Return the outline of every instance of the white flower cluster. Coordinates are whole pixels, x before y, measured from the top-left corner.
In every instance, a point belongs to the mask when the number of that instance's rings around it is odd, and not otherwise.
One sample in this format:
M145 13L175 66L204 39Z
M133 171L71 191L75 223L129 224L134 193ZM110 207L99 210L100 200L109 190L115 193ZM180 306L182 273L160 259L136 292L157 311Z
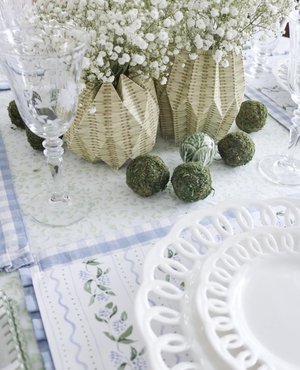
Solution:
M189 52L190 57L193 61L198 58L197 50L213 50L213 56L216 62L220 62L225 68L228 64L227 55L231 52L240 53L243 47L253 34L262 29L274 30L278 33L280 20L287 15L295 5L294 0L51 0L36 0L35 9L40 17L44 19L54 19L59 22L64 23L72 21L89 32L91 41L85 60L85 72L84 76L87 81L116 82L121 73L141 74L146 77L151 77L159 80L162 84L166 83L169 71L175 56L183 49Z
M84 76L87 81L116 82L120 74L128 71L132 74L143 74L143 76L157 79L166 84L170 62L179 50L174 41L174 33L180 25L183 19L180 0L51 0L36 0L35 10L44 19L54 19L63 23L71 21L89 32L91 41L86 56L84 66L85 72Z
M214 58L216 62L221 62L224 67L228 66L228 61L225 56L230 52L240 53L246 42L258 31L264 29L276 32L280 32L280 22L295 6L294 0L187 0L184 14L186 18L185 27L185 32L179 31L187 35L190 42L190 56L193 60L197 55L193 52L197 49L207 50L212 49Z

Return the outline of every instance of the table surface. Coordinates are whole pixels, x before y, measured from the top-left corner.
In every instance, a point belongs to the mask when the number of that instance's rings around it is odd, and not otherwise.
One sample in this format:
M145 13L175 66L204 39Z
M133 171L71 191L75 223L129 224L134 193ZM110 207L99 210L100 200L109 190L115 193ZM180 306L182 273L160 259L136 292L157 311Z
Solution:
M35 192L46 191L47 184L50 179L47 167L42 153L34 151L27 142L25 132L12 126L7 113L8 103L13 99L11 91L1 91L0 96L0 109L1 115L0 130L5 144L15 188L22 210L32 252L36 254L43 249L53 247L62 247L67 244L86 238L91 238L155 220L183 214L225 201L240 199L260 199L291 194L299 192L299 187L285 187L268 182L258 171L258 162L265 155L285 152L287 148L288 138L288 131L269 116L266 125L262 131L251 134L256 146L256 151L253 160L245 166L233 168L225 165L222 160L215 160L211 167L214 192L205 200L190 204L184 203L177 199L170 183L165 191L150 198L142 198L133 193L127 186L125 180L126 167L117 171L113 170L103 163L91 164L77 157L66 148L64 159L64 175L68 183L75 184L90 197L94 205L87 217L72 226L60 228L53 228L41 225L30 218L26 211L26 206ZM27 342L27 349L31 363L31 369L42 368L42 364L35 341L30 320L24 305L24 298L18 272L0 274L0 287L17 302L20 316L21 323ZM176 166L182 163L178 149L173 143L158 138L153 153L160 155L170 169L171 174ZM288 92L285 97L288 101ZM276 82L274 78L274 87Z

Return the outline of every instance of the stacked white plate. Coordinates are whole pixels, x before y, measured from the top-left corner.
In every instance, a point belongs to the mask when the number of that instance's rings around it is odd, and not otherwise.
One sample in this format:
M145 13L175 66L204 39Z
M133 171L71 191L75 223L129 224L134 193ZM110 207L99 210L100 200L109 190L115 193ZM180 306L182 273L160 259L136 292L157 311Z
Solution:
M144 263L143 280L136 298L136 316L139 327L147 346L151 369L160 370L234 370L300 370L300 199L276 199L268 201L245 201L191 214L180 220L166 237L150 250Z

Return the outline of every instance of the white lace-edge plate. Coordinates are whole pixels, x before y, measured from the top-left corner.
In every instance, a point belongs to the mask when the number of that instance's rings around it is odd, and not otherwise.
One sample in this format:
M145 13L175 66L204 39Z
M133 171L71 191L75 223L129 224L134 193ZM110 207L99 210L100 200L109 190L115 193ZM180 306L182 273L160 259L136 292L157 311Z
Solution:
M191 305L183 305L182 312L189 318L186 322L186 335L194 343L195 358L199 352L197 345L202 342L204 334L215 353L225 362L230 369L244 370L248 369L255 370L300 370L300 354L299 350L300 336L300 228L285 228L263 227L248 233L244 233L229 239L217 250L207 254L198 260L193 269L189 283L186 287L186 294L185 303L190 301ZM205 335L202 331L200 338L198 328L204 328ZM216 354L213 362L217 365Z
M170 233L153 247L146 256L143 271L143 280L136 297L135 308L137 324L144 338L148 351L151 369L168 370L233 370L221 356L217 356L215 348L212 347L208 338L205 334L205 327L199 324L198 336L202 339L197 344L197 356L194 356L193 350L195 346L194 340L187 335L186 328L192 316L189 311L183 310L183 307L196 307L193 296L189 297L186 287L190 284L193 269L199 260L209 251L217 249L237 235L254 232L262 227L271 226L281 228L289 228L300 227L300 199L279 198L267 201L240 201L236 203L226 204L203 211L193 213L182 218L172 229Z

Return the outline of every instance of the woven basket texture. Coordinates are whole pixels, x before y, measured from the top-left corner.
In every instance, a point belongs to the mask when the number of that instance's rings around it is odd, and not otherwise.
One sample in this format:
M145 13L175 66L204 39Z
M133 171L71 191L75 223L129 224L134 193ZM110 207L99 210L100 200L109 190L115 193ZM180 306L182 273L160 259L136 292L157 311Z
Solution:
M243 60L242 55L237 55L232 53L228 56L229 66L225 68L218 64L213 60L211 51L200 51L197 61L191 61L186 53L182 52L176 58L172 67L167 85L163 86L156 84L156 88L160 109L160 126L161 136L166 139L174 139L177 146L189 135L199 131L207 133L217 142L227 134L236 117L243 99L245 86L244 77Z
M73 124L64 136L68 146L71 150L83 158L93 163L103 161L113 168L118 169L129 159L150 152L155 145L159 119L159 109L153 80L146 81L139 77L131 78L121 74L116 90L111 83L88 83L80 96L78 111Z

